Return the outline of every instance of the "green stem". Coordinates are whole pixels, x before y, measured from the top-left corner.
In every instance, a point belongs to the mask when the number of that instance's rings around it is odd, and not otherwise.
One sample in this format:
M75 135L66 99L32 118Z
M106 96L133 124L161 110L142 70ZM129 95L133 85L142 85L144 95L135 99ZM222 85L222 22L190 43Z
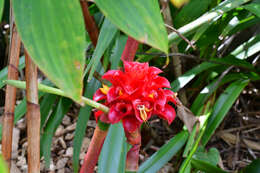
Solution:
M38 86L38 90L44 92L49 93L66 97L68 97L65 92L57 88L50 87L39 83ZM82 101L86 104L104 112L104 113L108 113L109 112L109 108L108 107L104 105L87 98L83 96L82 97ZM11 80L7 80L3 82L7 84L21 89L25 89L26 87L26 83L25 81Z
M195 142L195 143L191 151L188 156L185 160L181 167L179 172L182 173L184 173L186 168L187 167L189 163L192 158L192 157L196 151L198 147L200 141L206 129L207 123L207 119L205 123L204 123L202 128L196 141Z

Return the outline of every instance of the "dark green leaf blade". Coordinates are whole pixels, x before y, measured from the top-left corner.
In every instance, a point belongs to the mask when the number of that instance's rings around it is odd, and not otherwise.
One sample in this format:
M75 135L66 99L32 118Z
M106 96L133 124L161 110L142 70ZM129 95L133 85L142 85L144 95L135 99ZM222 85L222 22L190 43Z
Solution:
M205 62L197 66L185 73L181 76L179 77L171 83L171 87L174 92L176 92L180 89L182 88L189 82L198 74L208 69L219 65L217 64L211 63Z
M256 16L260 18L260 3L251 3L249 4L244 6L244 8L248 10L252 13L256 15Z
M48 120L48 121L44 130L44 132L42 136L41 137L41 155L43 155L46 163L46 166L49 167L51 154L51 149L52 139L55 132L57 128L60 124L63 118L68 111L70 106L72 102L70 99L62 97L59 102L55 109Z
M2 15L4 7L4 0L0 0L0 22L2 19Z
M118 31L116 27L107 19L106 18L103 24L99 35L98 42L91 60L87 66L86 71L87 73L90 69L88 80L91 80L98 64L99 63L102 56L109 45Z
M95 0L95 2L101 10L105 16L121 30L127 34L131 36L140 42L145 43L166 53L168 52L168 43L167 34L162 17L160 13L160 9L157 0L144 0L140 1L130 0L126 1L110 0L102 1L104 0Z
M207 173L227 173L227 172L213 165L208 163L208 162L200 160L194 159L192 159L191 162L192 166L196 168L197 169L201 170Z
M75 135L73 141L73 166L74 172L78 172L79 159L82 143L83 140L85 135L85 131L87 126L87 123L91 114L92 108L92 107L87 105L81 108L79 113L75 131ZM100 86L100 82L95 79L92 79L87 85L85 89L84 95L88 98L92 98L94 93L98 88Z
M40 0L36 1L30 0L13 0L13 10L18 31L24 44L32 59L42 71L46 74L49 79L66 93L66 95L78 102L80 102L81 98L83 84L82 82L83 78L84 58L84 51L86 44L84 23L80 5L78 1L72 1L66 0L61 3L59 0Z
M208 141L219 125L222 121L225 116L235 101L244 88L249 82L249 80L247 79L242 79L234 82L222 93L216 102L213 108L213 110L208 120L207 128L206 129L201 141L203 146L205 146Z
M139 170L138 173L143 173L147 172L151 173L155 173L165 164L179 151L186 142L186 141L188 138L188 132L186 131L182 131L172 138L168 143L164 145L154 154L146 161L141 165Z

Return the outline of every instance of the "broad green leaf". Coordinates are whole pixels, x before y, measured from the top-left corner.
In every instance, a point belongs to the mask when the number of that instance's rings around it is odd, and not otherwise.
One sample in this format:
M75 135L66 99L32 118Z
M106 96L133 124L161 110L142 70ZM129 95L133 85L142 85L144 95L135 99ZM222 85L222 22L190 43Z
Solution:
M160 11L159 5L157 0L144 0L140 1L132 0L125 1L111 0L95 0L95 2L105 16L121 30L132 37L141 42L145 43L166 53L168 52L168 46L167 33L161 16Z
M117 29L108 19L105 19L104 23L103 24L99 35L98 42L93 54L92 58L87 66L85 73L89 71L90 69L88 80L91 80L98 64L99 63L101 58L105 51L108 47L116 34L118 30Z
M242 7L244 7L244 8L248 10L252 13L256 15L256 16L260 18L260 3L251 3Z
M146 161L140 166L138 173L144 173L148 172L151 173L155 173L172 158L184 145L186 142L188 138L188 133L187 131L183 131L179 133L174 137L166 144L164 145L154 154Z
M47 167L49 167L50 164L51 150L52 139L55 132L58 127L62 121L63 118L68 111L70 106L72 103L72 101L70 99L62 97L63 98L60 98L58 105L54 108L56 108L51 115L44 129L44 131L41 137L41 155L43 155L45 160L46 166Z
M3 68L0 72L0 88L1 88L6 85L4 83L3 81L7 79L8 71L8 67ZM24 56L22 56L19 61L19 64L18 69L21 70L25 67L25 61Z
M229 11L235 8L240 6L240 5L249 1L251 0L226 0L210 11L206 13L200 17L186 25L178 29L178 32L184 35L190 34L194 32L198 27L204 24L212 21L212 20L216 19L224 14L224 13ZM175 33L177 32L172 32L172 33L168 35L169 43L172 44L172 43L180 40L179 36Z
M197 66L185 73L181 76L179 77L171 83L171 87L174 92L176 92L180 89L182 88L188 83L198 74L210 68L218 66L218 64L208 63L209 62L205 62Z
M73 166L74 172L78 172L79 159L82 143L83 140L85 135L85 131L87 126L87 123L91 114L92 109L93 108L85 104L85 106L81 108L79 113L77 122L76 126L75 135L73 141ZM99 88L100 84L100 82L93 78L87 85L85 88L84 96L85 96L88 98L92 99L94 92Z
M247 79L242 79L234 82L230 85L228 87L220 96L216 102L213 108L213 110L208 120L207 127L205 132L203 136L201 141L203 146L205 146L210 138L224 118L227 113L233 104L244 88L249 82L249 80Z
M125 164L127 151L127 145L123 127L121 123L119 123L112 125L109 129L109 131L103 146L102 149L101 153L99 157L98 168L98 172L101 173L119 173L124 172L125 168Z
M84 22L79 1L64 0L62 3L58 0L40 0L36 1L30 0L12 0L13 8L16 25L19 33L27 51L28 51L33 60L37 65L47 76L51 81L65 92L67 96L78 102L81 102L81 97L83 84L84 52L86 47Z
M0 23L2 19L2 15L4 7L4 0L0 0Z
M197 169L207 173L227 173L227 172L213 165L208 163L209 162L201 161L203 160L192 159L191 162L192 166Z

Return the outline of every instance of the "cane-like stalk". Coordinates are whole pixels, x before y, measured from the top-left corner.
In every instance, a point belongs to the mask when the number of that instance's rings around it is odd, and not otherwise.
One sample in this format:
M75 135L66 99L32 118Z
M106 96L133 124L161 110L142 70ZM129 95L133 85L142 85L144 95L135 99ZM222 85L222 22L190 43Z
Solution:
M26 69L25 73L26 77L26 88L27 108L27 112L26 114L27 120L28 152L28 171L29 173L33 173L40 172L40 108L38 102L38 90L37 71L37 67L32 61L28 53L25 50Z
M13 125L14 117L14 113L16 97L16 88L12 86L8 85L6 87L5 105L5 109L3 117L3 122L2 143L2 153L4 158L8 165L10 172L11 162L12 142ZM13 23L11 38L11 41L9 54L8 75L8 79L18 80L18 70L19 58L21 41L15 26Z

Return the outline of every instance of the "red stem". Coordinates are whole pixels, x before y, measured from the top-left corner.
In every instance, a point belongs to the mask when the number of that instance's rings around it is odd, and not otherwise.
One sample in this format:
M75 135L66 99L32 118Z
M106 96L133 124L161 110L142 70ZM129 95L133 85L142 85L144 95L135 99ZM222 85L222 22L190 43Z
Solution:
M8 165L8 171L10 171L11 163L12 142L13 125L16 96L16 88L12 86L8 85L6 87L5 105L5 109L3 117L3 122L2 143L2 150L3 156ZM18 78L19 71L18 70L19 58L21 41L15 26L13 23L10 51L9 57L8 74L8 79L10 79L17 80Z
M126 61L134 61L134 59L136 52L138 48L139 42L132 38L133 37L128 36L128 39L123 52L121 58L121 60Z
M138 128L135 132L131 133L125 131L126 136L127 140L128 143L132 145L132 148L128 151L126 161L126 166L125 170L127 171L134 172L138 171L139 155L139 153L141 145L141 136L140 131Z
M88 2L85 0L80 0L80 2L84 18L85 23L85 27L87 31L94 46L96 47L98 39L99 32L98 27L97 27L94 19L93 16L91 16L88 10Z
M103 144L107 134L108 130L101 130L98 125L97 125L90 143L87 153L85 156L83 164L81 168L80 173L93 173L94 171L95 166L98 160L99 155L101 151Z

